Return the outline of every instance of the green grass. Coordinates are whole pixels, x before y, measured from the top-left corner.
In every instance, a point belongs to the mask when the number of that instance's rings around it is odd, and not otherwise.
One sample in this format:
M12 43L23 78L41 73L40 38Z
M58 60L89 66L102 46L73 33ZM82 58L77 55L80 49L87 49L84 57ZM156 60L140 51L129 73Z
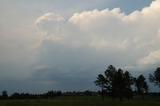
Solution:
M77 97L79 96L75 97L67 97L61 96L63 97L58 97L51 99L47 99L31 100L0 100L0 106L160 106L160 98L147 98L143 100L133 100L133 99L129 101L127 100L125 100L121 101L117 99L113 102L112 99L107 98L106 97L103 101L101 97L83 97L85 96Z

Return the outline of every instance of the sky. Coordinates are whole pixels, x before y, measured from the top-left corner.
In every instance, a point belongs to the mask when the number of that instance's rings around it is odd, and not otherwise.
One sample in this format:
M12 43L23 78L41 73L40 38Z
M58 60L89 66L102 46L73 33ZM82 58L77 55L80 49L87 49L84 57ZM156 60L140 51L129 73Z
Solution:
M160 63L160 48L159 44L160 40L160 0L84 0L13 0L15 1L7 0L0 0L0 91L6 90L10 93L17 92L44 93L50 90L75 91L96 90L100 89L94 85L94 80L96 80L97 75L104 72L107 67L111 64L117 68L121 68L126 71L129 71L133 76L137 76L140 74L144 74L148 80L148 73L151 73L156 70ZM160 90L152 85L150 87L150 91L158 91Z

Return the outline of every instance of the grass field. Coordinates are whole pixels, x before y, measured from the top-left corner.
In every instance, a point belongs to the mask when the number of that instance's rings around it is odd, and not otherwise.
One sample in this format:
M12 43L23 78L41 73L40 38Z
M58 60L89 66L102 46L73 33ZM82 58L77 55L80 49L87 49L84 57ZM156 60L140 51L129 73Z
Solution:
M65 97L61 96L63 97L58 97L51 99L47 99L31 100L0 100L0 106L160 106L160 98L147 98L143 100L129 100L131 101L125 100L121 101L119 100L115 100L114 103L111 99L107 98L106 97L103 101L101 97L89 97L91 96L86 97L82 96L83 97Z

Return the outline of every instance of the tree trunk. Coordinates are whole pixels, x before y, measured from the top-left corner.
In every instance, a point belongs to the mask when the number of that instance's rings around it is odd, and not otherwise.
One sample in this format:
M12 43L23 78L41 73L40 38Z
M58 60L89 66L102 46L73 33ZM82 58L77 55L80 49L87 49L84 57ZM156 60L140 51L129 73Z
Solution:
M102 82L102 92L101 90L102 94L102 100L104 100L104 84Z

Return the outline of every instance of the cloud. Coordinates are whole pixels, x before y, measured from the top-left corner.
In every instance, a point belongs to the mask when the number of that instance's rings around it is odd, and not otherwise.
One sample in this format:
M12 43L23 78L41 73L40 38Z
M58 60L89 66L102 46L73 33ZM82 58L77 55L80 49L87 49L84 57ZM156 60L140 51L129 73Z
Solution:
M120 8L116 8L112 10L106 9L100 11L96 9L92 11L85 11L80 13L76 13L71 16L68 20L63 18L63 17L54 13L47 13L37 19L38 26L42 26L47 32L51 32L51 34L46 33L53 38L55 33L61 36L61 40L56 41L49 39L42 41L47 43L42 43L45 48L53 48L52 53L55 53L54 48L56 51L56 53L61 53L57 57L66 55L70 57L74 62L69 63L73 65L83 64L82 62L76 62L89 55L85 54L88 53L94 54L94 58L91 54L88 59L93 58L95 59L101 55L103 58L99 64L104 62L108 64L111 63L122 66L137 65L143 62L139 62L140 59L145 58L146 54L148 54L160 48L158 46L158 41L155 39L158 35L160 27L160 21L159 23L160 14L159 16L160 10L158 5L160 0L157 0L152 2L150 6L144 8L140 11L135 11L128 15L122 12L121 12ZM56 30L60 26L62 30ZM62 49L57 51L56 49L61 47ZM87 62L92 63L94 62L88 60ZM50 28L45 28L47 24ZM44 46L49 42L49 46ZM75 55L77 56L75 61L74 56ZM64 62L68 60L64 58ZM46 52L50 52L47 49ZM47 55L50 56L50 54ZM88 66L91 67L93 66Z
M61 36L62 25L64 24L65 20L63 17L57 14L49 12L50 13L46 13L42 16L37 19L35 23L38 27L39 28L43 30L45 34L46 33L47 33L46 36L47 34L46 38L48 39L57 40L61 40L62 37Z
M150 53L149 54L149 55L139 60L139 64L140 64L143 65L141 64L148 65L153 65L159 63L160 63L160 50L155 50L157 51L154 51Z
M160 62L159 56L160 50L159 44L160 40L160 6L159 8L160 0L156 0L151 3L150 6L146 7L141 10L134 11L130 14L126 14L119 8L101 10L97 9L92 10L87 8L86 11L78 12L83 10L77 8L71 12L78 10L68 18L68 14L64 13L62 17L59 12L48 12L44 11L32 16L32 21L25 17L21 18L19 13L18 18L15 17L18 13L14 17L16 21L12 18L8 16L8 22L5 17L5 12L3 12L3 19L0 23L1 30L0 39L0 53L1 61L0 59L1 75L1 85L6 85L2 82L7 78L11 81L19 76L21 77L14 82L20 85L26 85L22 82L26 83L34 88L39 89L42 87L42 91L50 89L60 89L75 90L78 88L79 90L94 89L94 81L99 73L103 73L108 65L112 64L117 68L122 67L122 69L136 73L143 70L147 72L148 69L152 70L154 66L155 68ZM10 87L9 82L5 87ZM33 18L38 16L38 18L34 20ZM39 4L40 8L44 6ZM42 16L38 15L43 12ZM50 11L54 9L51 7ZM99 1L95 1L95 3Z
M58 31L59 31L59 25L65 21L65 19L59 15L55 14L50 12L51 13L47 13L37 19L35 23L36 23L38 27L46 30L54 30L54 29ZM53 29L50 29L51 28Z

